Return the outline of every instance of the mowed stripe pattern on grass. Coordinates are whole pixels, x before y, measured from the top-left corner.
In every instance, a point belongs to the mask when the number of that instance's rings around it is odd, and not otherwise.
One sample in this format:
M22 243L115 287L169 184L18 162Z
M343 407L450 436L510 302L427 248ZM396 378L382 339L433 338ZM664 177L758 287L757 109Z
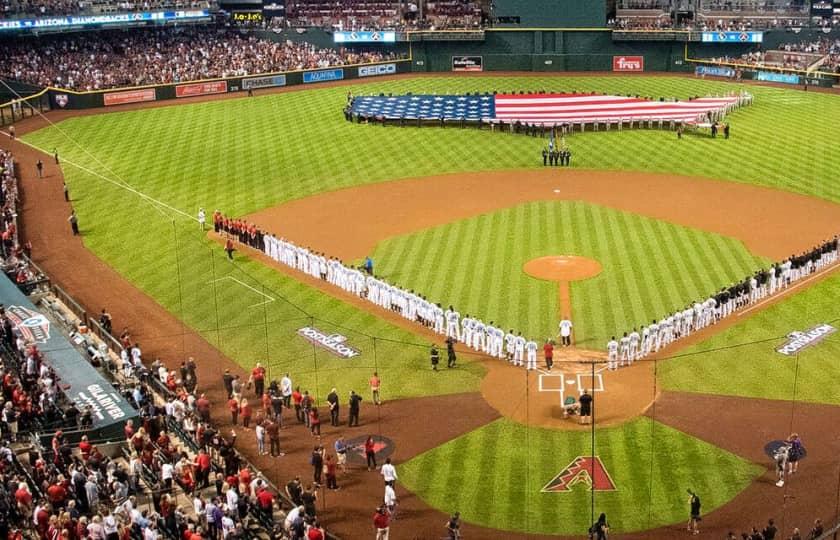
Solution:
M381 242L373 254L379 273L391 281L426 294L431 299L456 306L462 313L503 324L536 339L557 335L558 309L558 284L529 277L521 270L524 264L534 258L553 255L576 255L596 259L604 268L599 276L572 284L572 305L578 345L594 348L603 347L610 336L650 321L705 296L768 263L750 254L740 241L592 204L575 201L542 201L525 204Z
M568 492L542 493L542 488L577 457L592 455L589 433L529 428L505 419L501 419L418 456L399 467L400 481L428 503L449 512L460 511L464 520L489 527L546 534L583 534L590 524L590 492L583 483ZM641 418L621 426L597 431L594 454L599 456L618 489L610 492L596 492L596 512L606 512L615 532L644 530L681 521L686 515L685 490L688 486L702 495L704 513L710 512L730 499L765 470L717 447L646 418Z
M679 358L662 362L659 367L660 380L665 389L706 393L718 393L748 397L785 400L800 400L840 405L840 394L832 382L836 376L840 354L840 338L835 334L795 356L785 356L775 351L787 341L787 335L794 331L804 331L826 322L840 328L840 312L837 307L837 289L840 285L840 276L836 275L788 299L756 314L743 322L681 353Z

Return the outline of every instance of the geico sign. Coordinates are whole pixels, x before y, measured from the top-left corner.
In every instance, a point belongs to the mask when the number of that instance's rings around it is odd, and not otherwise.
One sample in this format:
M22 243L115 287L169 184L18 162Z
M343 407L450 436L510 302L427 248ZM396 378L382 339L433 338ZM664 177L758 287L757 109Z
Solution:
M836 328L827 324L822 324L803 332L793 332L788 335L789 340L781 347L776 351L785 355L794 355L806 348L818 343L827 337L827 336L836 332Z
M370 66L363 66L358 68L358 76L361 77L377 76L379 75L396 74L396 64L389 64Z
M644 70L644 56L613 56L613 71L634 72Z

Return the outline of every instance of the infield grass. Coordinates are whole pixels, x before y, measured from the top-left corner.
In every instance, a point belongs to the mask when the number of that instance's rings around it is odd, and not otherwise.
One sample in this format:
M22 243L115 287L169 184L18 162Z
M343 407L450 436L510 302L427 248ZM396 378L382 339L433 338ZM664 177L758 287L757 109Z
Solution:
M751 273L755 269L767 265L767 261L751 255L740 241L605 207L574 201L544 201L525 204L383 241L373 253L380 275L409 289L422 291L432 298L445 298L460 309L462 315L477 314L485 320L515 325L525 335L538 340L558 335L559 310L558 283L531 278L522 271L523 264L536 257L559 254L584 256L600 262L604 270L597 276L570 284L576 345L601 350L615 332L638 327L677 309L684 309L689 300L707 297L722 286Z
M448 512L459 511L466 521L497 529L547 534L584 534L590 524L590 491L584 483L573 486L569 492L542 493L541 489L578 456L593 455L589 433L529 428L505 419L500 419L414 458L399 467L400 480L427 503ZM615 533L644 530L681 521L688 516L686 489L692 489L701 496L704 514L727 502L766 470L728 452L642 416L620 427L597 430L594 454L599 456L617 489L595 493L595 516L604 511Z

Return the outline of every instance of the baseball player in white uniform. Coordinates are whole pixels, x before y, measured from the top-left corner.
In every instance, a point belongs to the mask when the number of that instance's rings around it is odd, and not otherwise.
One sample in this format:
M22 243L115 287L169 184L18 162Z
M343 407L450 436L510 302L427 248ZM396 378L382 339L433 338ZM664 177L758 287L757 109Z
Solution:
M450 305L448 309L444 312L444 316L446 323L446 336L460 341L461 338L460 333L460 314Z
M619 344L614 335L607 345L608 359L608 370L616 370L618 366L618 358Z
M563 319L559 324L559 328L561 340L561 344L564 346L571 346L571 333L573 326L572 322L568 319Z
M526 339L522 337L520 331L515 338L514 343L514 365L519 366L523 365L525 345L526 345Z
M528 340L525 347L527 354L527 370L537 370L537 354L538 346L536 342L532 340Z
M634 360L638 359L639 350L640 336L639 332L634 328L632 332L629 335L628 365L632 364Z
M629 363L629 358L630 340L628 335L626 331L620 339L619 344L619 355L620 365L623 366Z
M505 336L505 347L507 358L509 362L514 362L515 343L516 337L513 333L512 328Z

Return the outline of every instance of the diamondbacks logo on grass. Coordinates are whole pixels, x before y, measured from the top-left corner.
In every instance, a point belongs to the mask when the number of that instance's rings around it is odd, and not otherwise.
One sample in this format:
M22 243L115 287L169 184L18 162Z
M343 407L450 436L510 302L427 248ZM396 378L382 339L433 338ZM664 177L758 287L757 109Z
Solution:
M568 466L551 480L541 491L545 493L564 492L570 492L575 485L582 483L594 491L613 491L617 489L609 474L598 456L578 456Z
M21 333L23 338L27 341L32 341L38 343L45 343L50 337L50 323L48 319L40 313L21 306L9 306L6 310L9 317L12 323Z
M352 465L366 465L365 443L368 436L361 436L345 440L347 448L347 461ZM374 452L379 464L383 463L385 459L391 456L395 450L395 446L392 440L386 437L376 435L373 436L374 444Z
M777 352L789 356L794 355L809 347L818 343L830 335L836 332L836 328L828 324L821 324L810 329L804 332L795 331L788 334L788 340L784 345L777 349Z
M348 359L358 356L360 351L346 344L347 338L340 334L335 334L327 335L320 330L314 327L305 327L297 330L297 334L316 346L323 348L341 358Z

